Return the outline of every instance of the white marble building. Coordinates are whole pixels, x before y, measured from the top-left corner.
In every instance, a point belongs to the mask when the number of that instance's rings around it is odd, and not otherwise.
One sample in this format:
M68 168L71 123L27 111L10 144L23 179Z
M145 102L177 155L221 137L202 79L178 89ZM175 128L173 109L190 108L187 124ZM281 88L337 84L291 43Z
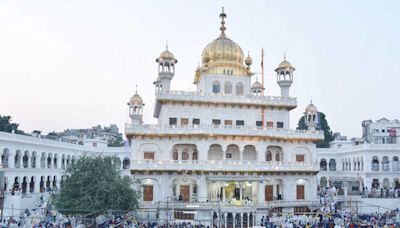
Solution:
M362 121L363 133L363 137L350 140L346 138L333 141L330 148L326 149L318 149L317 152L320 169L318 176L318 183L322 186L342 186L343 194L348 195L359 195L364 189L365 197L381 197L381 189L388 190L393 190L400 189L400 165L399 161L400 153L400 147L397 141L398 136L397 132L400 126L399 121L395 120L391 121L385 118L383 118L374 122L370 120ZM371 189L379 189L379 192L371 192Z
M202 65L195 70L194 83L197 89L193 92L175 91L170 89L174 77L177 60L168 48L157 57L158 75L154 83L156 99L153 116L159 121L154 125L144 124L142 118L144 105L141 97L136 93L129 102L131 123L127 124L125 132L132 148L131 161L131 175L140 181L143 190L142 205L143 216L163 223L186 220L208 224L219 222L228 226L252 226L268 211L298 213L307 212L316 208L316 175L319 169L317 162L315 141L323 139L323 133L315 130L317 110L313 104L309 105L306 110L308 131L290 130L290 111L298 106L295 98L289 96L289 90L294 78L294 67L285 59L276 67L277 83L281 90L281 96L264 96L262 84L254 79L251 69L252 61L250 56L245 56L240 46L226 36L225 15L222 11L221 20L220 35L205 47L202 53Z
M125 147L107 147L107 142L102 140L90 139L85 140L85 145L80 145L29 136L15 134L13 133L0 132L0 141L1 163L0 173L2 186L1 191L4 195L3 214L6 217L12 215L17 216L23 212L28 208L32 208L38 204L40 197L50 191L59 188L61 181L65 178L64 173L67 166L80 156L85 155L89 156L93 155L116 156L115 162L120 165L123 174L129 175L128 171L130 166L129 149Z

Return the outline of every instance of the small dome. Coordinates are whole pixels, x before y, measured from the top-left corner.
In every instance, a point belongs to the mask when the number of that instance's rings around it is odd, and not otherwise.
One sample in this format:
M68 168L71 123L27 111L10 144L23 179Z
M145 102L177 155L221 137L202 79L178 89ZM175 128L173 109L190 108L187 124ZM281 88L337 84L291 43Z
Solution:
M128 104L133 105L143 105L143 101L141 97L136 92L131 98Z
M312 103L311 103L306 107L305 112L308 113L313 113L318 112L317 107Z
M249 66L251 65L253 61L251 57L248 55L245 59L245 63L248 67Z
M167 47L166 50L162 52L159 56L160 57L156 59L156 62L159 63L166 60L172 62L172 63L176 63L179 62L175 58L172 52L169 51Z
M159 58L169 59L173 59L175 58L173 54L173 53L168 50L166 50L160 54Z
M251 88L254 89L258 88L262 88L262 84L259 82L257 81L253 83Z
M275 70L276 71L280 70L281 69L291 69L292 71L295 70L295 69L290 62L286 60L286 58L284 58L284 59L278 66Z

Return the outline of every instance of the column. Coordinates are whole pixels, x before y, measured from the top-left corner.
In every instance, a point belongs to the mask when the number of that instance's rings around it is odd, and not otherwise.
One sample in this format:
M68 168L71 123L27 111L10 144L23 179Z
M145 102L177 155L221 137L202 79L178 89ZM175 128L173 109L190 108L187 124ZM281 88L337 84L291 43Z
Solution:
M243 195L242 197L243 193L242 195L243 189L242 188L242 184L239 184L240 193L239 191L240 195L239 194L240 199L240 202L242 202L242 199Z
M208 191L208 184L206 180L204 175L202 174L199 179L199 182L197 186L198 187L197 192L198 197L198 201L204 201L204 203L207 199L208 195L207 189Z
M40 176L35 176L34 179L35 183L34 188L34 193L40 193Z
M241 223L240 227L242 228L243 226L243 213L240 213L240 225Z
M11 148L9 152L8 163L8 167L11 168L15 168L15 157L16 153L13 151L12 153Z
M227 228L227 213L224 213L224 228Z
M211 211L211 222L210 227L213 227L214 223L213 225L214 221L214 217L213 219L214 211Z
M258 184L258 200L259 206L261 203L262 205L265 200L265 185L264 183L260 181Z
M250 214L251 213L247 213L247 227L251 226L250 225L249 221L250 223L250 216L249 218Z
M236 213L232 213L233 219L233 228L235 228L236 222Z
M222 197L224 203L225 201L225 187L222 187Z

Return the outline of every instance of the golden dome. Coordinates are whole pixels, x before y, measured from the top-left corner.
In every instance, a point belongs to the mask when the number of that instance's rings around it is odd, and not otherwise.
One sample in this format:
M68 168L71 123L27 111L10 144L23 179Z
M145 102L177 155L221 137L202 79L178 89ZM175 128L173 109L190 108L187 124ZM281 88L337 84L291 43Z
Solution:
M293 71L296 69L292 66L292 64L286 60L286 55L284 55L284 59L278 66L275 70L276 71L278 71L280 69L289 69Z
M139 105L143 105L143 101L141 97L139 97L141 96L137 94L137 91L131 98L128 104L135 106Z
M244 65L244 61L245 57L242 49L237 43L227 37L225 33L226 28L224 18L225 20L226 15L223 10L220 15L221 19L221 25L220 29L221 33L219 37L210 42L203 50L202 55L202 65L201 69L202 73L209 74L225 74L226 70L233 72L232 75L251 76L251 73L248 68ZM195 83L200 80L201 74L195 77Z
M226 36L223 32L218 38L214 40L205 47L203 51L202 57L203 61L204 59L209 59L208 63L209 62L212 63L223 62L227 62L243 64L244 55L242 50L240 46L236 43L230 39L226 37ZM202 62L205 63L204 61Z
M162 52L156 60L157 63L167 60L173 63L177 63L177 58L176 60L173 54L173 53L168 50L168 45L166 45L166 50Z
M313 113L318 112L317 107L312 103L311 103L306 107L305 112L308 113Z

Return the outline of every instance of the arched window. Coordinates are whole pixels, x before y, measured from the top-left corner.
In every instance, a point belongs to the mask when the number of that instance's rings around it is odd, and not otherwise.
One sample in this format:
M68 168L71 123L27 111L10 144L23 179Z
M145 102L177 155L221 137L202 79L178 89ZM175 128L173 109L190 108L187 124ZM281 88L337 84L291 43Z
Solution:
M320 164L320 170L323 171L327 171L327 163L326 159L321 159Z
M230 82L226 82L224 86L224 93L227 94L231 94L232 92L232 84Z
M335 159L330 159L329 164L329 171L336 171L336 163Z
M382 170L385 171L390 171L389 160L390 159L386 156L384 156L382 162Z
M182 153L182 160L188 160L189 158L189 154L187 149L184 149Z
M266 156L266 161L271 161L272 159L272 155L271 151L267 151Z
M192 160L198 160L198 153L196 149L193 151L192 158Z
M178 153L176 149L174 149L173 154L173 160L178 160Z
M372 171L379 171L379 160L377 156L374 156L372 159L372 165L371 163L372 167Z
M392 170L395 171L399 171L399 160L398 156L394 156L393 158L392 165Z
M243 84L239 82L239 83L236 84L236 94L239 95L243 95Z
M213 84L213 88L212 86L213 93L220 93L220 83L218 81L214 81Z

